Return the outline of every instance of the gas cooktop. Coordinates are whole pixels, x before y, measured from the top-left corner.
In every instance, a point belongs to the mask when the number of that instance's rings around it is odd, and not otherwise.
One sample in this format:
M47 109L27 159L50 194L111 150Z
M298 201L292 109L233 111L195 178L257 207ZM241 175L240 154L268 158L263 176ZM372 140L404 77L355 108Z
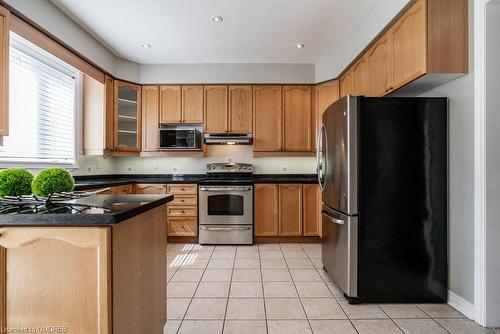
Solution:
M207 165L206 171L207 177L199 182L202 185L248 185L252 184L253 168L253 164L237 163L212 163Z

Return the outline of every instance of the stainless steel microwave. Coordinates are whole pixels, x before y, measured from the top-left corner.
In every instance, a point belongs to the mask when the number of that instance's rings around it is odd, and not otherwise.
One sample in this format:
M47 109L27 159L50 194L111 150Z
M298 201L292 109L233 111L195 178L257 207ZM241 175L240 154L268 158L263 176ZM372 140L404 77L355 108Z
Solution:
M159 149L201 149L202 141L202 137L200 131L194 128L159 128Z

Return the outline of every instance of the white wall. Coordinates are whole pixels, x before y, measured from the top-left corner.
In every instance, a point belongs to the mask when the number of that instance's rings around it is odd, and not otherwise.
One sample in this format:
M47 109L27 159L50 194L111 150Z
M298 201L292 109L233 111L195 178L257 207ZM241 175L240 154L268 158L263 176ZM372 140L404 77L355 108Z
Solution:
M425 93L421 96L443 96L449 98L449 290L470 303L474 304L474 158L474 99L473 54L473 0L469 0L469 41L470 45L469 52L469 74Z
M500 1L488 3L486 7L486 115L485 123L486 127L486 282L486 323L490 326L500 326L500 263L499 259L500 251L500 224L499 220L500 214L500 152L499 148L500 138L500 61L500 45L497 40L500 30Z
M202 158L171 157L167 158L111 157L107 158L99 157L80 157L80 168L72 173L75 175L83 175L125 173L152 174L198 174L205 173L206 164L213 162L235 162L250 163L254 164L255 169L255 173L259 173L278 174L282 173L295 174L314 174L316 161L314 157L278 157L254 158L252 154L252 146L208 146L207 156ZM282 171L283 167L286 171Z
M236 63L232 64L227 63L225 64L145 64L141 65L141 83L147 84L148 83L315 83L315 68L314 64L266 64L249 63L241 64Z
M129 81L139 83L141 76L141 65L131 61L125 59L117 58L116 61L116 69L115 74L118 78Z

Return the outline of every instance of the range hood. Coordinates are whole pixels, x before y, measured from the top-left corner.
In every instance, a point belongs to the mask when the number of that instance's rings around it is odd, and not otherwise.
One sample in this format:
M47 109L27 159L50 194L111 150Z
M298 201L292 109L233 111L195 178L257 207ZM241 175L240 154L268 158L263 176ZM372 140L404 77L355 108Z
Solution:
M251 145L253 141L253 137L252 134L237 134L221 133L219 134L204 134L205 144L210 145Z

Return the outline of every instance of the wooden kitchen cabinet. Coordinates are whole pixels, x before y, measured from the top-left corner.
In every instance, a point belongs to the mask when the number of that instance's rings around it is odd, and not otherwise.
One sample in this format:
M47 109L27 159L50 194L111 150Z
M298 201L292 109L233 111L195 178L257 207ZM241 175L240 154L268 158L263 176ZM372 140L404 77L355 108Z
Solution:
M318 184L303 184L303 196L302 200L303 204L303 236L321 236L321 192Z
M369 69L367 60L365 55L363 57L358 60L356 64L353 65L352 69L353 91L353 95L360 96L369 96Z
M160 86L160 99L159 97L160 105L160 123L169 124L175 124L183 122L181 100L182 90L181 86Z
M192 86L182 86L181 90L182 94L181 100L182 112L182 122L189 124L202 124L204 121L204 87L200 85L196 85Z
M426 0L419 0L395 23L389 31L389 35L392 42L393 64L393 83L396 88L423 75L426 71L427 44L426 41L427 35Z
M9 133L9 98L8 100L9 92L8 84L9 82L8 76L9 62L9 50L10 14L9 10L1 6L0 7L0 96L0 144L2 141L1 136L7 136Z
M139 152L141 149L141 131L142 127L141 122L141 90L140 86L132 83L115 80L115 90L114 94L115 98L114 114L114 149L117 151L131 151Z
M392 49L391 40L388 33L385 33L368 51L366 56L368 64L368 76L369 96L383 96L393 89L392 84Z
M134 193L139 194L165 194L166 192L167 185L165 184L135 184L134 187Z
M303 152L312 150L312 122L311 99L311 86L306 85L295 86L283 86L283 103L284 125L284 147L285 151L299 151Z
M254 187L254 227L255 231L254 232L255 236L278 236L279 232L279 188L279 184L255 184Z
M313 148L316 149L316 136L322 121L321 120L326 109L333 103L339 99L340 91L340 86L338 80L333 80L317 85L314 90L314 94L313 98L315 111L315 121L316 123L314 127L313 138Z
M198 236L198 207L197 184L168 184L165 191L169 194L174 194L174 199L167 204L167 236L186 237Z
M234 133L240 133L247 134L252 133L253 127L253 88L249 85L239 85L235 86L229 86L229 132Z
M153 152L158 150L159 142L158 144L159 134L158 130L159 126L159 86L142 86L142 137L142 151L147 152Z
M282 97L282 86L258 85L260 86L254 86L253 102L254 108L254 142L253 149L257 152L270 152L281 151L283 147L283 132Z
M352 69L351 67L342 77L340 80L340 97L343 97L349 95L353 95L354 93L354 83Z
M118 195L125 195L132 194L133 190L133 186L131 184L127 185L124 185L112 187L114 188L114 193Z
M280 184L280 208L279 231L279 236L302 236L302 184Z
M216 86L205 86L204 89L205 117L205 127L204 129L205 133L224 133L229 131L228 124L228 87L218 85Z
M105 123L105 149L111 151L114 149L114 118L115 96L114 79L105 74L104 91L104 101Z

